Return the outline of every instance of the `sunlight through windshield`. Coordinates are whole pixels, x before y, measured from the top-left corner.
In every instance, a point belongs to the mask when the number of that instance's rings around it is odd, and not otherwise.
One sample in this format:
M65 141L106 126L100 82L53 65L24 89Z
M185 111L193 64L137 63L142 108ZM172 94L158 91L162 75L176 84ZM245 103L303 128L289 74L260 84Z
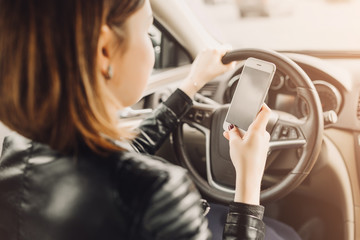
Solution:
M243 47L260 47L271 48L277 50L292 50L299 51L303 50L320 51L360 51L360 0L186 0L188 4L195 14L208 30L214 36L223 43L230 43L234 48Z

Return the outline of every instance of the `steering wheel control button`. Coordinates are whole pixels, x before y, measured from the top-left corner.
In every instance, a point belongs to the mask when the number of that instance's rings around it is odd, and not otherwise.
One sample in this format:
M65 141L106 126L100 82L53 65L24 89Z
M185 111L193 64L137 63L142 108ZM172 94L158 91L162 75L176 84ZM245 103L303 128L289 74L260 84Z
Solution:
M194 120L199 123L203 121L204 119L204 115L205 115L203 111L199 110L195 112Z
M281 134L281 130L282 126L281 125L277 125L271 136L271 140L279 140Z
M209 128L211 123L212 115L213 112L211 110L203 109L199 109L193 108L187 113L185 118L189 121L194 123L199 124L207 128Z
M291 127L289 131L289 135L288 138L291 139L297 139L298 137L297 130L293 127Z
M287 137L289 134L289 127L285 126L284 126L281 131L281 137Z
M189 113L187 116L188 119L193 120L194 118L194 114L193 113Z
M283 125L277 125L271 137L271 140L291 140L298 139L299 137L298 133L295 127Z
M287 126L283 126L282 129L281 133L280 140L293 140L298 138L298 135L296 129L293 127Z

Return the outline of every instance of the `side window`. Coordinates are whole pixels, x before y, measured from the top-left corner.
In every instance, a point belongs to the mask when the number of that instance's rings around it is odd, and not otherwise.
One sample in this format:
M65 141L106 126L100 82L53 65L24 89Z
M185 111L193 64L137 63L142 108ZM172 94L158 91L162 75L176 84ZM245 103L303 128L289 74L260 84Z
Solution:
M154 69L160 69L176 67L192 63L189 55L181 45L162 27L161 27L159 23L155 21L150 30L150 36L153 46L155 54L155 62Z

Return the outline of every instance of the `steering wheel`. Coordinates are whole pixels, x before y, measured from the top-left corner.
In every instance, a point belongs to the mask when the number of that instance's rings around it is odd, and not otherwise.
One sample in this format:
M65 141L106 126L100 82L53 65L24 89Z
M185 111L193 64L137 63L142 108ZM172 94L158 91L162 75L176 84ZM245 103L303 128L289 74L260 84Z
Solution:
M286 112L274 110L267 126L267 130L271 135L268 161L274 151L278 152L287 149L296 149L298 154L290 160L295 162L295 166L280 180L272 181L269 187L262 189L260 199L262 203L273 201L283 197L299 186L309 173L316 162L320 150L323 137L323 119L321 102L313 83L304 71L294 62L284 55L274 51L261 49L239 49L227 53L223 58L223 63L228 63L232 61L238 61L253 57L274 63L281 72L287 74L296 86L297 95L306 103L308 112L307 116L300 118ZM228 141L223 136L222 126L229 106L216 103L203 103L195 102L193 106L181 121L181 123L173 135L174 145L180 164L188 170L191 177L201 193L216 201L225 203L233 200L234 193L235 171L230 158ZM185 149L183 130L184 122L205 134L206 156L206 177L197 170ZM263 177L263 184L267 174Z

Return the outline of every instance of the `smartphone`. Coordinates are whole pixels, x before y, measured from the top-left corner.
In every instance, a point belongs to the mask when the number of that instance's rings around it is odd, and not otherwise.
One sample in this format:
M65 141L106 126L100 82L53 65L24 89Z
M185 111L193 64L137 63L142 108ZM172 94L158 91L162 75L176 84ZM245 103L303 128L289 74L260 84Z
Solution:
M233 124L241 130L246 131L252 122L253 122L261 108L266 96L276 70L276 64L251 57L246 60L235 91L223 125L224 130L228 130L228 125Z

